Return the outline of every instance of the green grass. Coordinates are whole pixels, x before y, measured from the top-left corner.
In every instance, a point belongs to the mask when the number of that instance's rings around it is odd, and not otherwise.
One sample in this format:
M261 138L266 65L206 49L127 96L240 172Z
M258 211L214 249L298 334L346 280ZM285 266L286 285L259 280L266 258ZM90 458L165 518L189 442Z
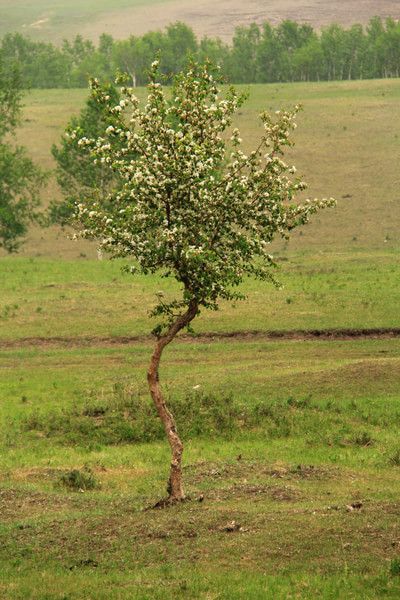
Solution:
M371 437L391 440L395 445L399 414L398 409L400 340L329 341L311 342L299 341L277 342L248 341L176 344L167 350L162 376L169 396L183 404L177 418L182 420L180 429L188 429L200 413L209 414L207 405L201 402L201 394L215 396L215 407L224 409L223 398L232 394L234 403L241 410L233 412L231 427L221 424L220 431L227 435L243 421L244 429L257 429L257 420L246 420L255 413L273 438L296 436L305 436L304 448L310 445L309 453L320 439L327 444L325 458L330 454L329 443L346 446L345 438L352 435L352 427L360 430L371 428ZM3 421L13 423L12 427L3 429L7 444L18 446L18 440L23 440L23 452L29 436L35 448L39 431L61 443L70 430L79 424L79 416L85 413L99 431L103 430L104 411L98 413L94 408L109 408L124 421L146 425L140 411L143 403L147 405L147 391L144 386L145 374L152 344L138 344L131 347L71 349L44 349L30 348L1 351L3 374L1 389ZM370 448L367 456L382 464L382 448ZM53 418L58 415L68 416L68 426ZM88 443L101 441L101 435L91 439L89 434ZM85 446L85 432L76 439ZM182 413L189 400L192 412ZM33 422L34 426L28 436L26 424ZM110 443L105 432L104 444ZM336 442L331 438L331 426ZM344 429L338 427L342 420Z
M64 598L85 598L89 597L107 600L111 597L129 600L191 598L206 599L213 597L223 600L241 600L245 598L263 600L285 600L292 598L343 600L353 599L374 600L381 597L388 598L397 598L399 589L397 581L384 575L372 578L364 576L318 576L306 577L299 575L288 577L269 575L250 575L227 569L224 573L200 570L192 565L185 567L167 566L163 568L159 567L144 572L138 569L134 574L122 575L116 579L114 575L99 576L96 568L89 568L79 572L66 573L45 570L40 575L34 574L24 578L20 578L12 597L25 600L26 598L43 599L63 598L63 590L67 589L69 593ZM54 593L55 589L59 590L59 594ZM5 591L10 589L4 586Z
M0 529L3 597L8 598L228 598L356 598L397 597L400 583L393 566L399 554L399 467L390 461L398 449L400 341L396 340L363 340L343 342L240 342L177 344L168 349L162 374L169 398L192 403L186 418L208 422L202 405L199 411L192 394L212 394L216 412L225 410L220 400L229 392L238 408L231 427L215 434L186 433L185 479L190 501L173 509L142 511L163 494L169 454L164 442L117 444L107 438L103 416L89 412L94 427L74 440L66 434L79 430L79 413L95 403L111 406L120 422L140 422L140 415L126 412L128 404L115 404L125 390L135 390L128 398L146 402L144 376L150 350L149 344L109 349L16 349L2 352L1 408L2 436L0 455L2 525ZM59 484L71 469L85 469L95 477L94 488L81 493ZM42 426L28 431L26 424L33 414ZM242 416L257 410L257 422L247 422ZM224 530L234 520L238 531ZM359 502L362 508L346 508ZM147 418L157 424L154 413ZM63 413L64 421L54 417Z
M400 300L400 268L395 251L382 252L322 253L292 253L289 260L282 260L277 275L284 285L284 289L278 290L269 284L248 280L242 288L249 298L234 305L224 302L218 312L205 311L194 324L195 332L226 332L307 329L399 327L398 308ZM1 339L29 337L147 335L154 325L148 317L148 311L156 302L156 292L161 289L168 298L179 292L177 285L172 281L150 276L133 276L121 273L121 262L79 260L63 261L38 258L17 258L13 257L0 260L0 284L2 291L0 306Z

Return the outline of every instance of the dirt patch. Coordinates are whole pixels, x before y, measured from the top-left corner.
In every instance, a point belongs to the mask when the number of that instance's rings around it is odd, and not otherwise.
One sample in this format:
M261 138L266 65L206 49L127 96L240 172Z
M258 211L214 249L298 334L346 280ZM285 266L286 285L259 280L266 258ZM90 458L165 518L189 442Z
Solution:
M57 468L46 468L36 467L38 468L22 469L18 469L13 471L13 479L17 480L34 481L49 481L56 480L61 474L65 472L65 469Z
M202 462L191 465L184 466L185 476L189 484L196 485L207 482L215 482L224 479L233 479L238 480L250 477L261 477L264 481L265 478L289 480L325 480L337 478L345 475L337 469L339 468L309 465L294 465L296 466L284 465L272 466L264 463L244 460L241 458L235 462L229 463L216 463ZM247 483L239 482L229 489L240 491L248 489L249 494L259 492L271 493L271 485L255 486L253 491L251 485L247 488ZM349 473L346 471L345 477L349 477Z
M364 329L339 328L319 330L265 331L212 332L195 335L179 335L176 340L182 343L207 343L227 339L241 341L265 340L269 341L278 340L324 340L338 340L342 341L367 338L372 339L391 339L400 337L400 328L378 328ZM65 337L30 337L15 339L0 339L0 349L9 349L27 347L64 347L68 348L81 347L108 347L143 344L151 342L155 339L151 336L87 336Z
M330 479L339 475L339 469L329 468L311 465L298 465L294 467L278 467L274 468L269 471L266 471L272 478L302 480L304 479L309 480L321 480Z
M289 486L279 486L263 485L243 483L239 483L228 487L207 492L206 497L207 500L215 500L220 501L224 500L247 499L254 501L258 499L269 499L280 502L292 502L300 500L302 496L299 491Z
M12 472L11 481L21 485L22 481L28 483L53 484L56 492L62 476L71 471L71 469L63 468L49 468L37 467L26 469L16 469ZM106 468L103 466L96 466L90 469L90 470L100 482L98 484L107 486L108 482L117 480L128 481L132 479L145 476L149 472L145 469L120 467L116 468Z
M224 464L210 463L205 461L194 464L186 465L183 467L185 475L190 483L194 484L199 483L205 480L217 480L222 478L226 476L229 470L229 466Z
M26 519L31 519L45 514L62 511L69 508L80 507L82 503L81 498L55 494L47 494L35 491L10 488L5 489L0 489L0 511L2 522L22 521ZM87 499L85 497L85 504Z

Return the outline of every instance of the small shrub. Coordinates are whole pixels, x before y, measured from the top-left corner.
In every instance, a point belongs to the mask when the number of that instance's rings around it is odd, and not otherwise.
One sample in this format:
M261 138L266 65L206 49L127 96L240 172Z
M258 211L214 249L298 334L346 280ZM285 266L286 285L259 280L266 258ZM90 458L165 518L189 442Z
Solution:
M342 411L341 407L331 400L328 400L325 405L325 410L332 413L336 414L340 414L343 412Z
M61 474L58 481L58 485L68 488L70 490L78 491L83 490L91 490L100 487L93 473L89 468L86 468L81 470L77 469L74 469Z
M254 406L253 411L253 415L256 420L261 420L267 418L271 419L275 419L276 415L276 408L270 405L263 402L260 402Z
M293 433L294 427L294 421L288 413L287 407L285 402L280 402L273 404L261 402L252 409L252 421L253 427L264 427L268 437L277 438L284 438L288 437Z
M82 411L82 415L84 416L93 417L99 417L103 416L107 413L108 409L109 408L103 405L90 405L85 407Z
M400 448L396 450L393 456L389 458L389 463L393 466L400 466Z
M396 558L391 561L389 571L391 576L400 576L400 559L398 558Z
M51 437L63 444L81 444L86 446L94 443L106 445L134 442L149 442L163 439L164 435L163 428L148 394L140 394L135 386L118 383L106 394L102 392L100 401L92 391L83 406L43 414L31 413L24 419L23 426L25 430L39 431L47 437ZM207 436L215 434L229 436L234 432L255 420L250 408L241 406L230 394L224 394L193 390L183 397L168 398L168 404L172 411L178 415L177 422L179 430L184 437Z
M365 431L364 431L355 435L351 442L355 445L357 445L363 447L368 447L373 445L374 444L374 440L373 439L369 433Z
M290 419L289 420L286 416L282 416L281 418L273 420L275 421L267 427L267 433L268 437L275 438L286 438L293 434L293 425Z
M287 403L290 407L298 409L302 409L310 407L310 397L306 397L302 399L297 399L292 396L288 398Z
M5 320L12 318L16 316L16 313L19 308L19 304L14 304L12 305L5 305L1 310L0 315L0 319Z

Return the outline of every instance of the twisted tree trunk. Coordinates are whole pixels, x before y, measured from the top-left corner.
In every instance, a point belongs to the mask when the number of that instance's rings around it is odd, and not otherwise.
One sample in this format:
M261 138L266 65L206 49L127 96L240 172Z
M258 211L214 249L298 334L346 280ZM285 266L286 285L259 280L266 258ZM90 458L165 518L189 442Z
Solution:
M171 449L172 456L168 486L169 502L178 502L185 498L182 480L182 464L183 444L178 434L174 417L166 405L161 389L159 381L159 366L163 350L174 338L180 330L186 327L191 322L198 312L198 303L193 299L189 304L188 310L175 321L170 327L166 334L158 338L151 360L147 376L150 393L156 407L159 416L163 424Z

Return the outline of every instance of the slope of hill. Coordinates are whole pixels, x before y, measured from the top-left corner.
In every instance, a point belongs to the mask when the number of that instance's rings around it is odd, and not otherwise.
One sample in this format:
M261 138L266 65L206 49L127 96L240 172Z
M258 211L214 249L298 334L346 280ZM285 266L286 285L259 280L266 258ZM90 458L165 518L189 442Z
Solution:
M118 38L127 37L131 34L142 34L146 31L161 28L174 21L181 20L192 26L198 35L218 36L229 41L236 26L253 22L261 23L266 20L276 23L287 18L308 23L318 27L334 22L347 25L357 22L366 23L373 16L400 18L400 6L398 0L382 0L378 3L374 0L249 0L245 4L240 0L199 0L195 2L191 0L99 0L82 3L78 0L40 0L34 1L16 0L11 4L6 0L0 0L0 36L9 31L20 31L36 38L55 41L81 33L88 38L95 39L103 32L107 32Z

